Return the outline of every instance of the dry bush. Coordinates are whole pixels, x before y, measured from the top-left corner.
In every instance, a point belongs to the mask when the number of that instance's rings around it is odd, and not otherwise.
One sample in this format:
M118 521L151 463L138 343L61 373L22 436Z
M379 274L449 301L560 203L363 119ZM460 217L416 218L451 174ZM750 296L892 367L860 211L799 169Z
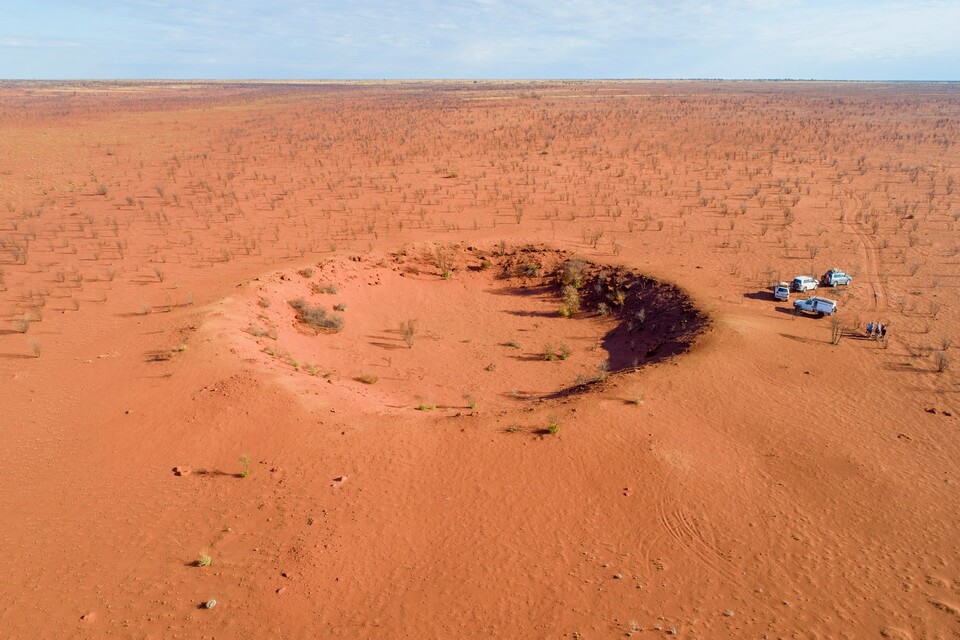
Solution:
M831 333L831 344L837 345L842 339L845 329L842 321L838 316L834 315L831 319L831 323L830 327Z
M400 333L408 348L412 348L417 331L417 320L411 319L400 322Z
M317 283L311 284L311 291L316 294L336 294L339 290L337 286L331 283Z
M938 351L933 354L935 367L937 372L942 373L948 369L951 362L949 357L946 353L942 351Z
M289 305L295 309L299 321L318 332L324 331L337 333L343 329L343 321L342 317L336 314L328 314L325 308L312 305L302 298L289 301Z
M562 317L568 318L573 316L580 310L581 298L579 291L574 285L567 285L562 288L561 292L563 301L559 312Z

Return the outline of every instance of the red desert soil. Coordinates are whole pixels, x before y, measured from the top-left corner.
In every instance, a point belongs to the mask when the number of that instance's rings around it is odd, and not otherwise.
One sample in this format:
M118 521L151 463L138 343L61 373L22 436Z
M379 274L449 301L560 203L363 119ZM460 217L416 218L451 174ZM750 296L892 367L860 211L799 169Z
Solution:
M960 636L960 411L958 379L960 255L960 88L945 84L681 83L380 83L376 84L8 83L0 85L0 570L0 638L620 638L947 638ZM674 308L705 315L692 328L652 306L639 324L634 307L602 316L588 289L574 318L560 317L557 250L604 270L646 275L691 298ZM854 273L851 287L819 293L838 299L844 338L831 345L831 319L799 316L770 296L770 284L834 267ZM555 258L541 274L501 279L502 265L532 243ZM343 319L341 331L311 331L288 302L298 299ZM860 337L867 321L886 322L886 344ZM456 256L446 279L437 251ZM399 325L417 321L409 348ZM568 359L542 357L566 344Z

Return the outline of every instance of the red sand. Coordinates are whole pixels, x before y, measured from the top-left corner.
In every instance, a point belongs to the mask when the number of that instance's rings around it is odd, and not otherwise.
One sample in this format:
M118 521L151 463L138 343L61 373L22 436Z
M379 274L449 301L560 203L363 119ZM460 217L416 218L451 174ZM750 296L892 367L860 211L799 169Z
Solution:
M960 636L960 591L958 335L960 95L953 84L630 83L158 84L5 83L0 89L0 378L0 636L12 638L658 637L675 629L680 638L944 638ZM600 339L614 320L554 318L558 303L546 296L499 295L497 281L459 266L448 281L428 269L406 275L390 254L461 244L492 252L502 239L508 248L540 242L602 264L624 266L681 286L712 320L691 351L562 399L542 399L609 358ZM850 336L830 345L830 320L795 315L769 295L769 283L834 266L856 274L850 289L834 293L851 334L876 319L889 325L888 346ZM314 335L294 321L288 295L346 304L342 333ZM570 360L548 362L538 357L547 341L571 346ZM411 349L395 331L409 318L420 327ZM308 281L337 283L338 294L309 294ZM255 321L278 338L250 334Z

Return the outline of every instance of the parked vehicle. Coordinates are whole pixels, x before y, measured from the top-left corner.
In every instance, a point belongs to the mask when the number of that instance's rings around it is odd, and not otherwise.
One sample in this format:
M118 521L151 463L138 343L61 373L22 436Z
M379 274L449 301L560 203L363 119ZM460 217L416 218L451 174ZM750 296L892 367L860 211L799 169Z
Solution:
M803 292L816 289L818 285L818 281L814 278L809 276L796 276L791 283L791 287L794 291Z
M852 276L843 272L838 269L829 269L821 278L821 283L825 286L835 287L839 285L849 285L852 280Z
M819 316L828 315L832 315L836 310L837 305L835 301L821 297L812 297L807 299L795 300L794 305L795 312L799 313L801 311L811 313L815 313Z
M780 282L774 287L773 291L774 299L782 301L788 301L790 296L790 287L789 283L785 282Z

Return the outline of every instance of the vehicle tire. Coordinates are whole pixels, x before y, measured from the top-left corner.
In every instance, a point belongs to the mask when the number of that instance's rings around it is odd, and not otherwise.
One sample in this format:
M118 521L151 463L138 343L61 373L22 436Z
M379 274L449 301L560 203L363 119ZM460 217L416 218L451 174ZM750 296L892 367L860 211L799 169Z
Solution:
M823 311L819 311L817 314L818 319L819 318L821 318L825 315Z

